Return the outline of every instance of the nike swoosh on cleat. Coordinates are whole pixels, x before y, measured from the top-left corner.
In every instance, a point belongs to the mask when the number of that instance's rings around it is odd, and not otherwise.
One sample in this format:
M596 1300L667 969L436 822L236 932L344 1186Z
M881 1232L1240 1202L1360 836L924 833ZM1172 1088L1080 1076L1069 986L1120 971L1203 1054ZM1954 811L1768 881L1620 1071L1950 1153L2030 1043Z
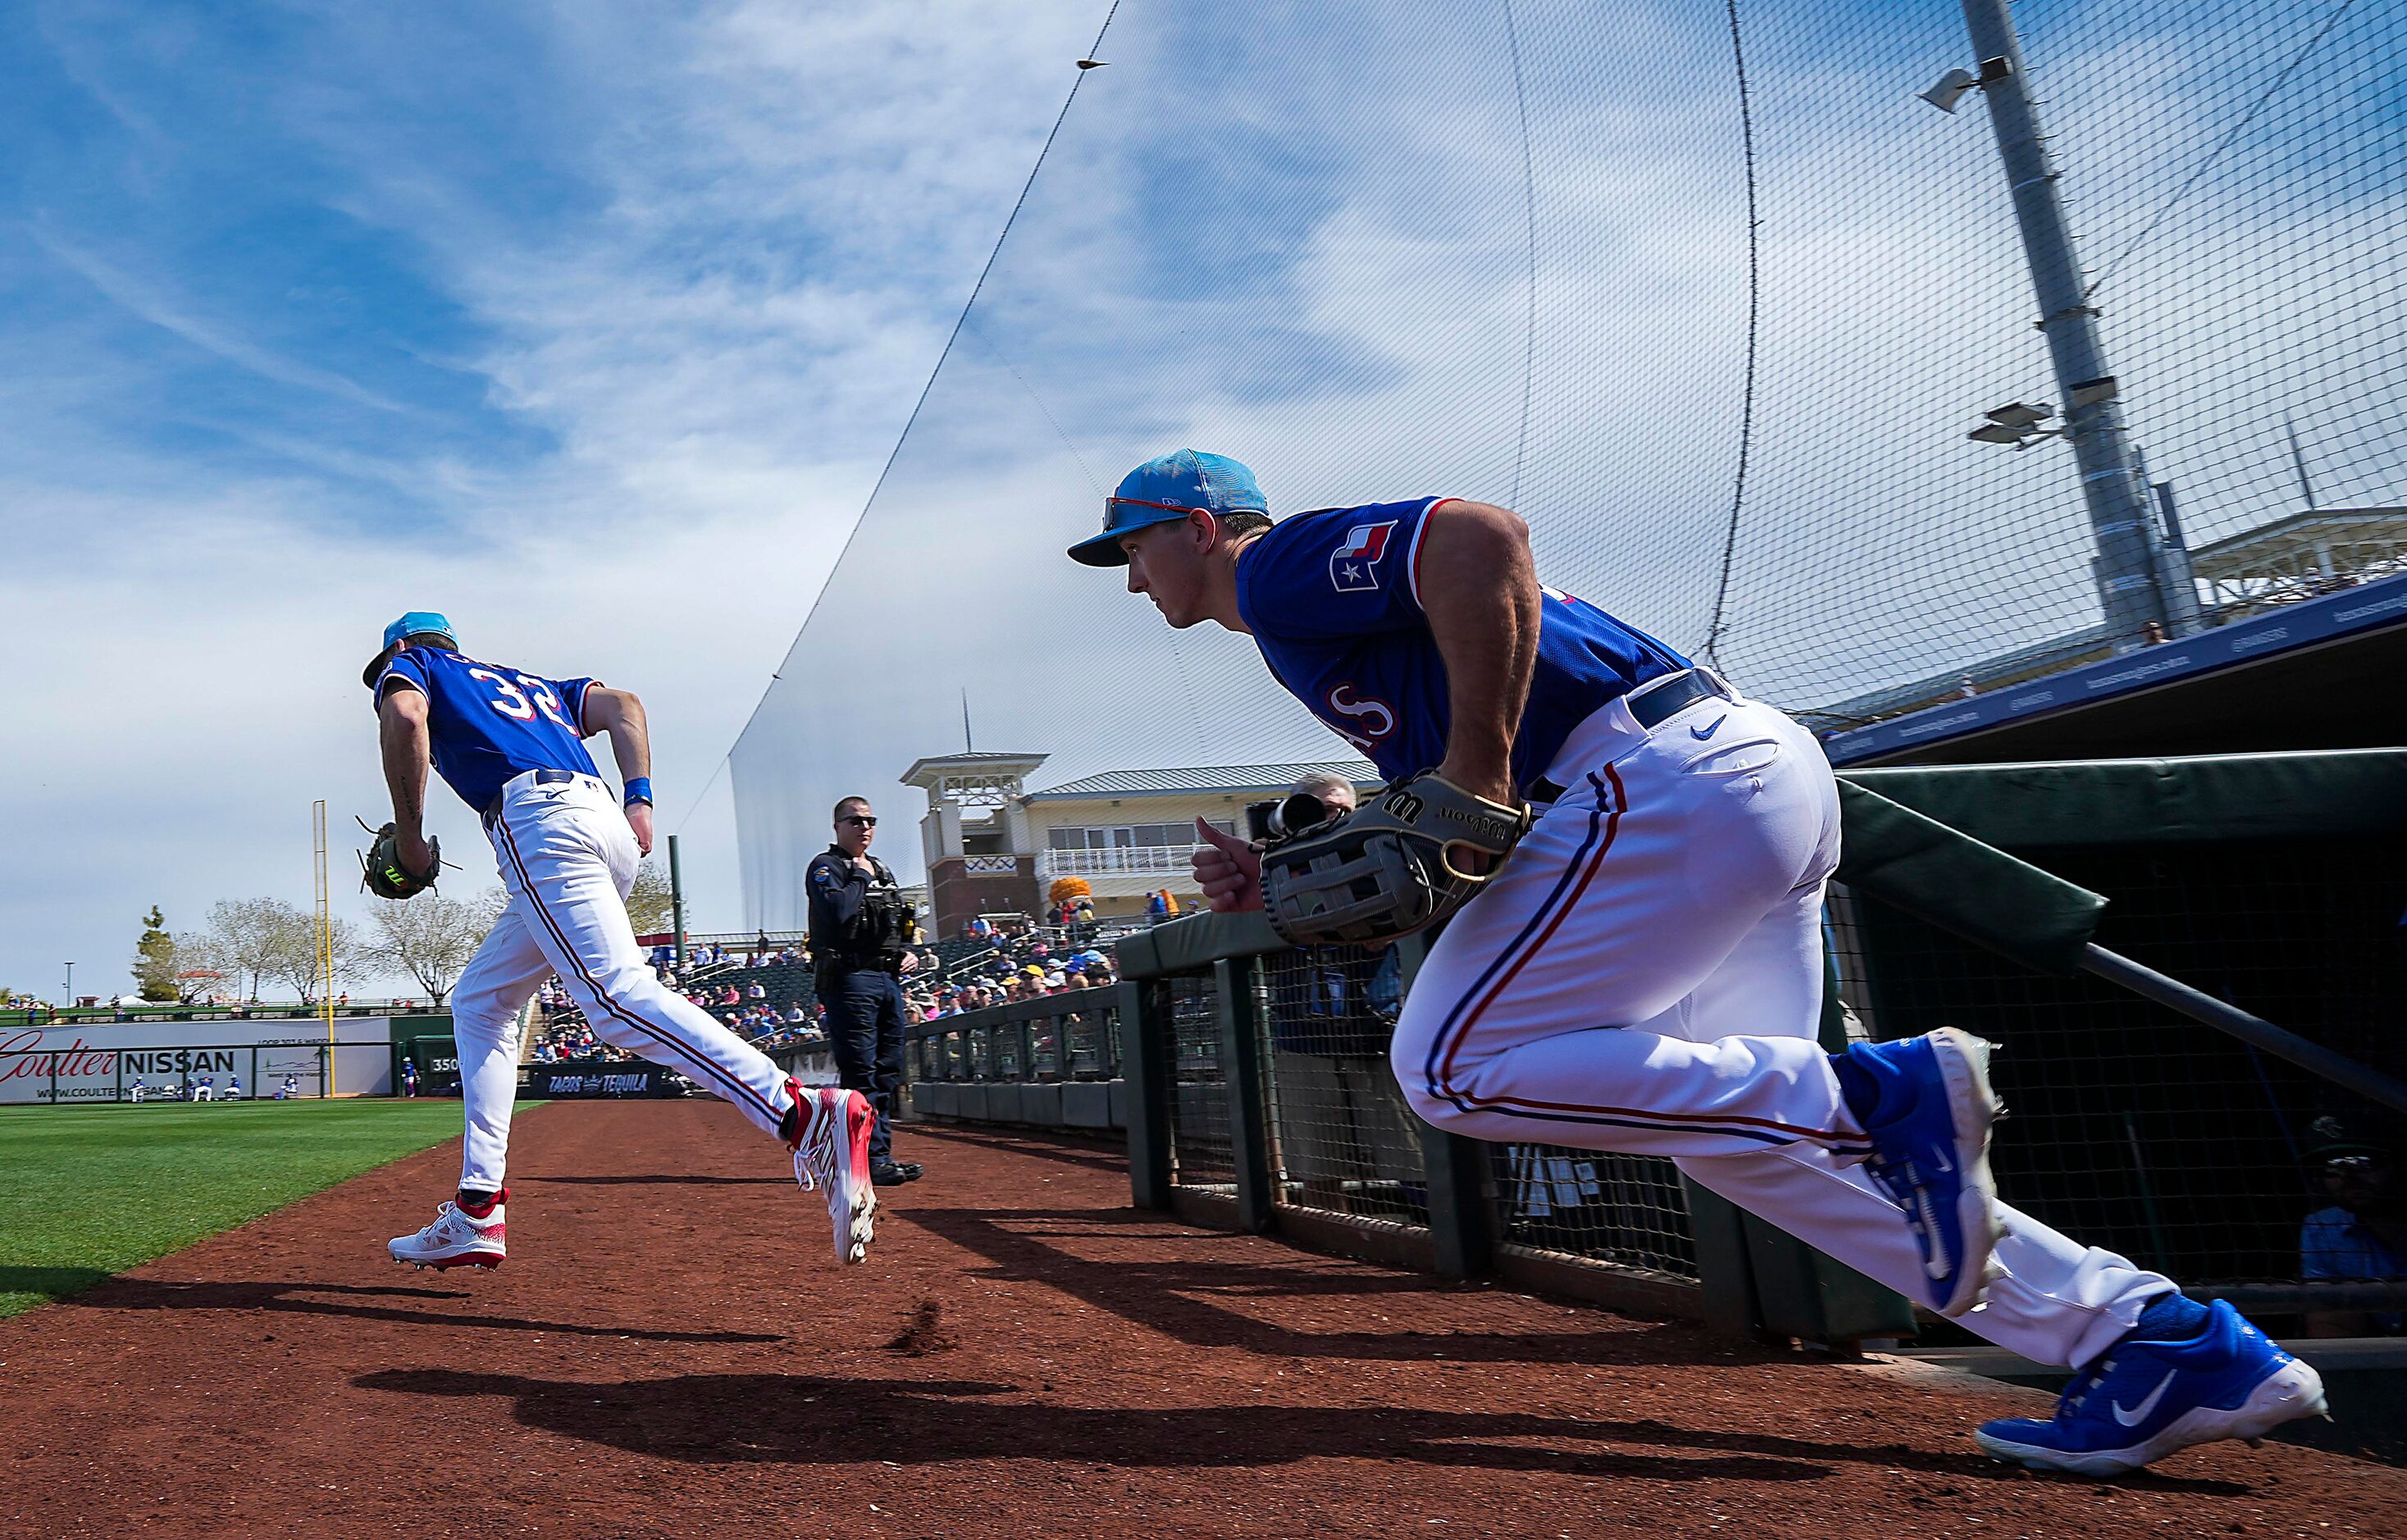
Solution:
M1700 740L1709 739L1727 718L1718 716L1711 724L1701 728L1692 725L1689 730L1693 737Z
M2156 1407L2167 1391L2178 1371L2170 1371L2154 1390L2134 1408L2127 1412L2119 1403L2112 1404L2111 1409L2117 1421L2126 1428L2134 1426L2145 1419Z

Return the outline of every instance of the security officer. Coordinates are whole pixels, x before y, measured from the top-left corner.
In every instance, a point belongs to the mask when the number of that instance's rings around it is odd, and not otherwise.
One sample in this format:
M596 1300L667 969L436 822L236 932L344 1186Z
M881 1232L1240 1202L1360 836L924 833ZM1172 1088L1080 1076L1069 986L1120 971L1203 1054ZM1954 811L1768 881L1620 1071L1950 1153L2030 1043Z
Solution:
M874 1183L890 1187L919 1177L919 1165L891 1160L890 1120L901 1081L903 1060L903 1001L899 977L916 970L918 960L907 948L918 936L915 916L889 867L867 853L877 823L867 799L850 795L834 806L834 844L812 861L806 878L816 989L843 1087L866 1092L877 1115L869 1150Z

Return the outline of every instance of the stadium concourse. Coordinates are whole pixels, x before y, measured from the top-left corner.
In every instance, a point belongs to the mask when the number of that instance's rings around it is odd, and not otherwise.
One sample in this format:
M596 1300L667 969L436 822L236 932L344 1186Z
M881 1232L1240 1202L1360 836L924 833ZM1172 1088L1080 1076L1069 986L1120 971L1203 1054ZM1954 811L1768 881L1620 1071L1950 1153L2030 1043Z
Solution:
M1975 1420L2044 1399L1927 1369L1771 1353L1669 1325L1303 1253L1267 1239L1206 1233L1131 1207L1119 1156L1101 1148L938 1131L947 1157L885 1211L872 1264L841 1274L824 1264L818 1219L730 1108L694 1101L555 1104L527 1113L514 1154L511 1262L473 1279L393 1270L377 1244L449 1176L457 1150L440 1146L0 1326L0 1394L11 1409L0 1480L0 1534L1707 1534L1835 1537L2396 1534L2407 1530L2407 1473L2300 1447L2215 1446L2118 1484L2043 1477L1978 1458L1964 1436Z

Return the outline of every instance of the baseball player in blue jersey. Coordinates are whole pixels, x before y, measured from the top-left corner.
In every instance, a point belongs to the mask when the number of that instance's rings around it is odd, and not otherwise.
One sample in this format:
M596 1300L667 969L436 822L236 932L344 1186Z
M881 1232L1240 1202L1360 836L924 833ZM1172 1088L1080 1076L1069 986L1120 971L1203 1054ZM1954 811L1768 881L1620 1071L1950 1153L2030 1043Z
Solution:
M393 859L409 882L432 881L438 862L422 826L429 763L482 819L509 901L459 980L452 1000L465 1125L461 1189L425 1229L388 1243L394 1260L440 1268L497 1265L506 1258L506 1157L520 1058L519 1013L545 977L558 974L601 1039L677 1071L723 1098L790 1148L798 1183L827 1194L837 1259L858 1263L872 1242L875 1201L866 1155L873 1113L863 1096L833 1088L806 1089L704 1011L662 985L646 962L624 906L640 859L653 844L648 721L638 697L586 677L554 679L464 656L443 615L412 611L387 627L382 649L363 674L378 711L384 769L393 806ZM602 781L582 739L607 733L623 782L623 798Z
M1524 522L1503 508L1444 496L1301 513L1273 523L1249 469L1223 456L1183 450L1136 468L1106 501L1104 530L1070 549L1082 563L1128 566L1128 590L1149 596L1174 628L1211 621L1252 636L1277 681L1394 781L1434 773L1446 791L1534 812L1534 824L1432 946L1403 1004L1390 1062L1415 1111L1437 1127L1486 1139L1669 1156L1694 1179L1843 1262L2034 1361L2079 1368L2053 1419L1996 1420L1974 1436L1998 1457L2097 1476L2132 1469L2194 1443L2261 1433L2325 1407L2320 1379L2222 1303L2198 1305L2168 1279L1995 1202L1986 1155L1998 1107L1987 1077L1987 1045L1954 1030L1826 1055L1816 1043L1824 969L1819 914L1841 837L1835 779L1812 735L1658 640L1537 579ZM1199 824L1198 880L1216 910L1260 905L1260 849Z

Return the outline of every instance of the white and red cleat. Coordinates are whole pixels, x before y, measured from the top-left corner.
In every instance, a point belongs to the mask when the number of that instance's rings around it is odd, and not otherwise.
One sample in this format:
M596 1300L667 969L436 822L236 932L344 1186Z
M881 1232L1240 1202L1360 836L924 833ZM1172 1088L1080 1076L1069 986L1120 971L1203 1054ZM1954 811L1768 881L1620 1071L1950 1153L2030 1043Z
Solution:
M791 1147L796 1181L805 1191L824 1191L828 1201L835 1256L847 1265L862 1263L874 1238L874 1214L876 1204L867 1151L876 1116L866 1097L856 1091L831 1087L807 1088L790 1078L787 1089L799 1106L797 1137Z
M440 1205L435 1220L414 1234L392 1238L388 1244L394 1262L445 1270L463 1266L497 1268L506 1257L505 1212L506 1189L483 1217L472 1216L449 1200Z

